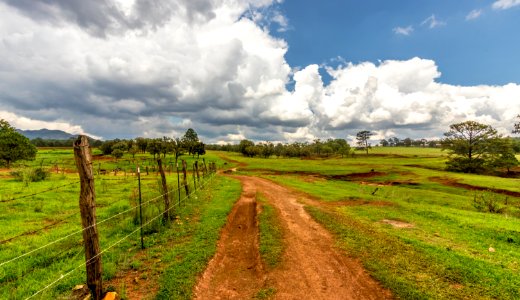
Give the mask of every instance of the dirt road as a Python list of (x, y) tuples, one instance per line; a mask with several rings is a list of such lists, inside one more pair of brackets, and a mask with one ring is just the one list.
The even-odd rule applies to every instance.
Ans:
[[(195, 299), (251, 299), (261, 288), (272, 287), (276, 292), (272, 299), (391, 299), (392, 295), (367, 274), (359, 262), (347, 257), (334, 248), (332, 236), (307, 214), (299, 200), (306, 201), (302, 195), (265, 179), (246, 176), (236, 176), (243, 184), (242, 195), (230, 214), (219, 243), (217, 253), (211, 261), (195, 289)], [(283, 224), (285, 249), (282, 262), (279, 266), (268, 272), (263, 268), (258, 249), (258, 229), (256, 217), (257, 211), (255, 196), (257, 192), (263, 194), (272, 206), (276, 208)]]

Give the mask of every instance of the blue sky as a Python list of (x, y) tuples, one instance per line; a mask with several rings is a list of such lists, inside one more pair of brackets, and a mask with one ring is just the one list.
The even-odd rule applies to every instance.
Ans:
[[(287, 0), (278, 6), (290, 23), (286, 32), (277, 32), (277, 26), (273, 26), (273, 32), (287, 41), (290, 49), (285, 57), (291, 66), (304, 66), (314, 63), (324, 63), (331, 64), (330, 60), (339, 56), (350, 62), (373, 61), (393, 59), (403, 60), (416, 56), (436, 61), (442, 73), (441, 82), (459, 85), (477, 85), (481, 84), (498, 85), (514, 82), (520, 82), (520, 69), (510, 66), (520, 66), (520, 6), (505, 10), (492, 9), (493, 1), (458, 0), (454, 1), (439, 0), (435, 1), (378, 1), (374, 0), (360, 1), (337, 1)], [(413, 30), (409, 35), (395, 34), (394, 28), (412, 26)], [(433, 15), (440, 22), (445, 23), (433, 28), (423, 22)], [(467, 19), (468, 14), (473, 11), (480, 11), (480, 16), (473, 19)]]
[(236, 143), (245, 138), (257, 141), (309, 141), (334, 137), (351, 139), (361, 130), (373, 130), (375, 140), (390, 137), (439, 139), (452, 123), (472, 120), (491, 125), (503, 134), (509, 134), (520, 110), (520, 0), (357, 1), (263, 0), (54, 0), (46, 1), (0, 0), (0, 117), (20, 129), (58, 129), (73, 133), (85, 133), (102, 139), (145, 137), (180, 136), (192, 126), (207, 143)]

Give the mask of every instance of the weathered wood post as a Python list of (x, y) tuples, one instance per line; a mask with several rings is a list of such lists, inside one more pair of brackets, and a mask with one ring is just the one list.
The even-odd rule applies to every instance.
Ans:
[(87, 137), (81, 134), (74, 143), (74, 148), (75, 162), (79, 173), (80, 181), (80, 192), (79, 203), (82, 222), (86, 264), (87, 280), (87, 284), (92, 294), (92, 299), (97, 300), (102, 299), (102, 273), (99, 239), (96, 223), (96, 211), (95, 196), (94, 175), (92, 165), (92, 156)]
[(195, 168), (197, 179), (197, 181), (200, 185), (200, 179), (199, 170), (198, 161), (195, 161)]
[(192, 174), (194, 185), (194, 192), (196, 192), (196, 177), (195, 168), (195, 164), (193, 164), (192, 169)]
[(170, 207), (169, 193), (168, 190), (166, 179), (163, 167), (162, 168), (162, 163), (161, 158), (157, 158), (158, 169), (161, 176), (162, 185), (164, 202), (165, 206), (165, 210), (163, 214), (163, 219), (165, 223), (170, 219), (169, 213)]
[(141, 249), (144, 249), (143, 230), (142, 211), (142, 198), (141, 187), (140, 172), (140, 168), (141, 167), (137, 166), (138, 187), (139, 199), (139, 211), (140, 229)]
[(182, 160), (183, 179), (183, 184), (185, 189), (186, 195), (189, 199), (189, 189), (187, 179), (187, 164), (185, 160)]
[(180, 204), (181, 198), (181, 192), (180, 181), (179, 166), (177, 161), (176, 163), (176, 167), (178, 182), (178, 204), (180, 208), (181, 202)]
[(206, 164), (205, 159), (203, 158), (204, 176), (206, 176), (208, 172)]

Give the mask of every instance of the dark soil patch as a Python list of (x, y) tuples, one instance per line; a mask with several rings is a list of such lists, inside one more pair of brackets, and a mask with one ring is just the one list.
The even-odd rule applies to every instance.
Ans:
[(363, 205), (379, 207), (394, 206), (395, 206), (395, 204), (391, 202), (387, 201), (371, 201), (360, 199), (358, 200), (347, 200), (330, 202), (318, 201), (318, 203), (312, 203), (316, 206), (328, 206), (332, 207), (353, 206), (363, 206)]
[(333, 175), (329, 176), (330, 178), (338, 180), (354, 181), (362, 179), (370, 178), (387, 175), (387, 173), (374, 171), (370, 171), (372, 172), (362, 173), (353, 173), (349, 174)]
[(515, 197), (520, 197), (520, 192), (517, 192), (508, 190), (493, 188), (478, 186), (462, 183), (459, 182), (453, 179), (444, 177), (430, 177), (429, 179), (430, 181), (440, 183), (447, 186), (462, 188), (469, 190), (478, 191), (488, 191), (500, 194), (502, 194)]

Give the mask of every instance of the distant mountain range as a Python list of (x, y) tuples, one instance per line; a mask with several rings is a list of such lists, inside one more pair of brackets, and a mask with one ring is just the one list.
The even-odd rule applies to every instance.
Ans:
[(43, 139), (62, 140), (67, 140), (73, 138), (74, 138), (78, 135), (75, 135), (59, 130), (39, 129), (41, 130), (21, 130), (17, 129), (17, 131), (31, 140), (34, 139), (39, 138)]

